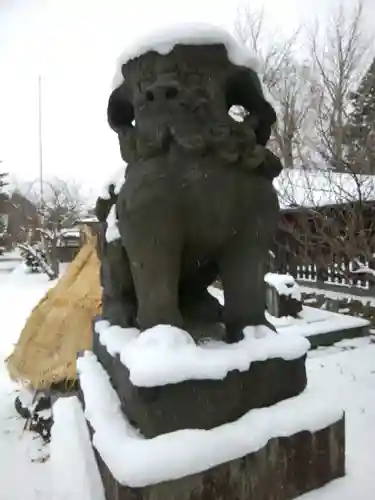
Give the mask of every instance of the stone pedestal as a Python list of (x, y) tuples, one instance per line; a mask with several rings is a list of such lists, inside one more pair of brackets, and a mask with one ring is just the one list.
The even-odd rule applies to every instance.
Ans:
[(236, 370), (232, 371), (222, 380), (189, 380), (179, 383), (150, 388), (134, 386), (129, 379), (129, 371), (122, 363), (118, 355), (112, 356), (100, 342), (98, 333), (94, 330), (93, 351), (111, 379), (112, 384), (118, 395), (128, 419), (148, 438), (182, 429), (210, 429), (236, 420), (253, 408), (267, 407), (289, 398), (299, 395), (306, 388), (305, 356), (288, 361), (278, 358), (252, 363), (249, 370), (242, 372)]
[(343, 419), (324, 429), (315, 433), (301, 432), (289, 437), (271, 439), (266, 446), (258, 451), (236, 460), (223, 464), (201, 473), (143, 488), (135, 489), (123, 486), (116, 481), (97, 452), (96, 455), (106, 494), (106, 500), (290, 500), (310, 491), (321, 487), (333, 480), (345, 475), (345, 423)]
[(98, 466), (104, 485), (106, 500), (290, 500), (345, 475), (345, 420), (341, 410), (331, 410), (321, 403), (320, 395), (306, 390), (305, 355), (287, 361), (279, 358), (253, 362), (247, 372), (232, 371), (222, 380), (191, 380), (152, 388), (135, 386), (131, 383), (129, 371), (122, 363), (119, 356), (109, 354), (94, 329), (93, 352), (78, 362), (80, 381), (79, 397), (86, 408)]

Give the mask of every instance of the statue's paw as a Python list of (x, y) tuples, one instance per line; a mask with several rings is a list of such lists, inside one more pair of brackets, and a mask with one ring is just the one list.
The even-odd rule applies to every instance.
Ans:
[(240, 329), (230, 330), (232, 329), (226, 329), (226, 334), (224, 338), (224, 342), (228, 344), (234, 344), (239, 342), (243, 340), (244, 338), (244, 334), (242, 330)]

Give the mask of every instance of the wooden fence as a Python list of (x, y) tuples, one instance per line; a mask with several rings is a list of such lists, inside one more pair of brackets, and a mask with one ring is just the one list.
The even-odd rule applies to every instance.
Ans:
[(283, 211), (273, 249), (272, 267), (274, 271), (291, 274), (299, 283), (308, 287), (335, 291), (357, 295), (375, 296), (375, 203), (338, 205), (311, 210), (299, 209)]

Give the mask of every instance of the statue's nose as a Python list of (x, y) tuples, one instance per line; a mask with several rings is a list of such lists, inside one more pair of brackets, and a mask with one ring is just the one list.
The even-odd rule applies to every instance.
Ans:
[(155, 101), (162, 102), (174, 99), (178, 97), (179, 91), (178, 85), (173, 83), (157, 83), (151, 86), (150, 86), (145, 90), (145, 94), (147, 101), (151, 102)]

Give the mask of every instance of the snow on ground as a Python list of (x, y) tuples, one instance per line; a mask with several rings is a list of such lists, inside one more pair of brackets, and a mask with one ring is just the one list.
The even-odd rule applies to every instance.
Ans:
[(11, 261), (3, 259), (0, 258), (0, 275), (2, 275), (10, 272), (14, 270), (14, 269), (19, 263), (20, 262)]
[(20, 263), (22, 259), (19, 251), (17, 248), (17, 252), (5, 252), (1, 255), (0, 256), (0, 275), (4, 275), (6, 273), (13, 271)]
[[(30, 433), (24, 433), (23, 428), (25, 421), (19, 417), (14, 408), (14, 400), (20, 388), (9, 380), (4, 363), (0, 362), (0, 500), (36, 500), (52, 498), (49, 487), (45, 464), (43, 460), (48, 451), (43, 445), (41, 440)], [(10, 354), (27, 317), (33, 308), (54, 282), (49, 281), (47, 276), (38, 274), (30, 275), (25, 274), (22, 266), (18, 266), (15, 271), (6, 275), (2, 273), (0, 284), (0, 310), (1, 314), (0, 357), (2, 361)]]
[(349, 300), (354, 301), (360, 301), (362, 304), (367, 305), (365, 304), (375, 305), (375, 297), (371, 296), (361, 295), (355, 295), (349, 293), (351, 289), (350, 287), (343, 286), (342, 291), (330, 290), (320, 290), (319, 288), (308, 286), (307, 283), (299, 286), (301, 293), (312, 294), (321, 294), (328, 298), (340, 300), (341, 299)]
[(301, 335), (307, 337), (318, 335), (323, 335), (326, 333), (360, 327), (365, 327), (369, 326), (369, 321), (363, 318), (340, 314), (320, 309), (304, 306), (300, 314), (298, 319), (290, 317), (274, 318), (267, 314), (268, 318), (280, 334), (283, 334), (284, 332)]
[[(375, 462), (373, 454), (375, 447), (375, 343), (365, 343), (365, 339), (357, 339), (350, 342), (346, 341), (346, 349), (338, 353), (336, 347), (328, 348), (310, 358), (307, 365), (308, 369), (309, 384), (312, 388), (324, 384), (330, 395), (330, 401), (341, 402), (346, 410), (347, 466), (347, 476), (333, 483), (318, 491), (302, 496), (299, 500), (370, 500), (374, 497), (375, 487)], [(350, 345), (359, 348), (349, 349)]]
[[(94, 453), (88, 428), (81, 404), (76, 396), (72, 397), (63, 397), (57, 400), (53, 407), (54, 421), (50, 448), (51, 452), (49, 466), (55, 487), (53, 500), (105, 500), (104, 490)], [(66, 433), (68, 427), (71, 431)]]
[[(333, 347), (317, 349), (309, 354), (307, 366), (310, 385), (312, 389), (324, 385), (325, 397), (346, 409), (347, 434), (347, 477), (331, 484), (322, 489), (303, 496), (300, 500), (372, 500), (375, 489), (375, 461), (372, 456), (375, 445), (375, 346), (369, 337), (343, 341)], [(17, 391), (17, 386), (9, 381), (4, 365), (0, 364), (0, 500), (49, 500), (53, 498), (50, 477), (49, 463), (32, 462), (34, 458), (42, 458), (49, 450), (42, 447), (41, 442), (30, 434), (22, 432), (24, 421), (17, 417), (13, 404)], [(0, 305), (2, 324), (0, 339), (0, 355), (3, 359), (9, 354), (30, 311), (53, 283), (41, 275), (26, 275), (18, 268), (14, 273), (0, 276)]]

